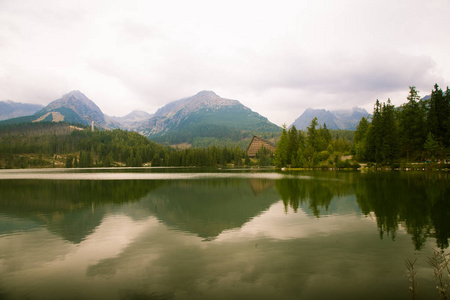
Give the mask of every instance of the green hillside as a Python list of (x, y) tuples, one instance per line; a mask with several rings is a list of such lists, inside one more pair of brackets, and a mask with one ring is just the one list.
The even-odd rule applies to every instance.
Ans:
[[(165, 144), (174, 145), (184, 143), (190, 144), (194, 147), (207, 147), (212, 145), (219, 146), (227, 146), (238, 145), (243, 148), (248, 146), (251, 139), (254, 135), (262, 136), (268, 139), (277, 139), (281, 134), (281, 128), (270, 122), (265, 118), (256, 113), (238, 106), (224, 107), (215, 110), (204, 108), (190, 114), (179, 122), (168, 127), (165, 131), (152, 135), (148, 135), (150, 139), (156, 142)], [(173, 119), (176, 119), (176, 114)]]

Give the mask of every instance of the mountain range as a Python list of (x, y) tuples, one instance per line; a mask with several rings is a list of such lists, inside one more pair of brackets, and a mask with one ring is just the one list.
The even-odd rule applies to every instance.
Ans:
[(145, 123), (138, 128), (137, 131), (155, 141), (164, 143), (175, 144), (186, 143), (200, 145), (200, 140), (217, 141), (217, 139), (240, 140), (246, 138), (250, 138), (254, 135), (264, 133), (268, 134), (280, 132), (281, 128), (271, 122), (266, 118), (253, 111), (236, 100), (232, 100), (223, 98), (211, 91), (201, 91), (198, 94), (172, 102), (161, 108)]
[(166, 144), (183, 144), (198, 146), (205, 146), (225, 141), (229, 144), (233, 144), (244, 139), (249, 139), (256, 134), (276, 134), (282, 131), (280, 127), (270, 122), (264, 117), (244, 106), (239, 101), (222, 98), (211, 91), (203, 91), (193, 96), (174, 101), (161, 108), (153, 115), (140, 111), (135, 111), (123, 117), (112, 117), (105, 115), (95, 103), (79, 91), (73, 91), (64, 95), (31, 115), (1, 121), (0, 124), (9, 124), (27, 122), (57, 122), (61, 121), (89, 125), (93, 119), (97, 127), (108, 129), (118, 128), (137, 131), (153, 140)]
[(302, 115), (293, 122), (289, 127), (295, 126), (298, 130), (306, 130), (309, 125), (311, 124), (311, 120), (316, 117), (319, 125), (327, 124), (326, 125), (328, 129), (334, 129), (355, 130), (360, 121), (362, 117), (366, 117), (370, 114), (364, 109), (355, 107), (350, 110), (337, 110), (331, 111), (323, 109), (314, 109), (310, 108), (306, 109)]
[(148, 113), (144, 111), (136, 110), (135, 110), (130, 113), (122, 117), (111, 116), (110, 119), (120, 124), (122, 129), (130, 130), (134, 130), (142, 125), (148, 121), (153, 115)]
[[(8, 120), (0, 121), (0, 125), (27, 122), (55, 122), (62, 121), (87, 125), (93, 120), (98, 128), (113, 129), (118, 128), (138, 132), (152, 140), (164, 144), (202, 147), (212, 145), (234, 145), (240, 142), (245, 146), (255, 134), (274, 141), (280, 136), (281, 128), (236, 100), (223, 98), (212, 91), (201, 91), (195, 95), (171, 102), (157, 110), (154, 115), (141, 111), (134, 111), (124, 117), (114, 117), (105, 115), (95, 103), (79, 91), (75, 90), (68, 93), (44, 107), (37, 105), (26, 104), (9, 101), (0, 101), (1, 113), (0, 117)], [(366, 110), (359, 108), (354, 108), (349, 111), (330, 111), (323, 109), (307, 109), (291, 126), (295, 125), (297, 129), (305, 130), (310, 124), (313, 118), (317, 116), (320, 126), (325, 123), (329, 129), (343, 129), (354, 130), (362, 117), (366, 117), (369, 115)]]
[(42, 105), (34, 104), (20, 103), (11, 101), (0, 101), (0, 120), (4, 120), (25, 116), (32, 115), (44, 107)]

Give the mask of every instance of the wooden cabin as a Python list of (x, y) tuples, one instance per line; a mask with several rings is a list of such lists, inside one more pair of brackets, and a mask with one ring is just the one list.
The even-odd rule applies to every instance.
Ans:
[(269, 142), (259, 137), (255, 136), (254, 136), (247, 150), (247, 153), (249, 157), (256, 157), (257, 154), (259, 150), (263, 147), (268, 150), (272, 153), (274, 153), (276, 146)]

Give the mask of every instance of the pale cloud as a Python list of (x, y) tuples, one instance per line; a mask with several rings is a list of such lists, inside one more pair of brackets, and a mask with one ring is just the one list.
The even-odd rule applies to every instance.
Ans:
[(0, 99), (46, 104), (73, 89), (78, 89), (99, 105), (104, 112), (111, 115), (123, 115), (134, 109), (142, 109), (152, 113), (168, 102), (192, 95), (201, 90), (213, 90), (222, 97), (236, 99), (278, 124), (290, 123), (309, 107), (333, 109), (357, 106), (371, 107), (377, 98), (384, 101), (390, 98), (397, 104), (404, 102), (410, 85), (415, 85), (425, 96), (435, 83), (445, 87), (450, 79), (449, 60), (450, 42), (446, 38), (449, 32), (450, 20), (441, 14), (450, 8), (450, 2), (438, 0), (424, 2), (396, 1), (280, 1), (276, 2), (234, 1), (215, 3), (208, 1), (176, 1), (172, 2), (140, 1), (79, 1), (72, 3), (61, 1), (4, 0), (0, 5)]

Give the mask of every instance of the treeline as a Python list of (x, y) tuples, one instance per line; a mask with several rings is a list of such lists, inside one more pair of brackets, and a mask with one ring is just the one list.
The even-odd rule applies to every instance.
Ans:
[(371, 123), (367, 118), (362, 118), (355, 133), (355, 151), (356, 159), (360, 161), (366, 161), (384, 164), (394, 164), (402, 161), (409, 162), (445, 160), (449, 154), (450, 140), (450, 91), (448, 87), (444, 93), (436, 83), (429, 98), (421, 99), (415, 87), (411, 85), (406, 103), (396, 109), (389, 99), (385, 104), (376, 99)]
[(340, 131), (335, 131), (333, 136), (332, 131), (327, 128), (326, 124), (319, 125), (316, 117), (311, 122), (306, 131), (298, 130), (293, 126), (287, 130), (284, 125), (281, 137), (277, 145), (274, 157), (274, 166), (283, 167), (289, 166), (294, 168), (303, 167), (334, 166), (340, 168), (353, 166), (349, 161), (342, 162), (340, 158), (344, 155), (350, 153), (352, 146), (351, 144), (352, 134), (344, 130), (340, 136)]
[(130, 132), (117, 129), (112, 131), (96, 131), (92, 132), (86, 127), (75, 126), (64, 123), (27, 123), (0, 127), (0, 168), (20, 168), (49, 166), (49, 161), (53, 161), (53, 167), (57, 159), (64, 159), (62, 167), (100, 167), (123, 166), (134, 167), (145, 166), (225, 166), (231, 164), (238, 166), (251, 164), (250, 160), (246, 154), (239, 146), (222, 148), (213, 146), (206, 148), (192, 148), (181, 150), (158, 144), (135, 132)]

